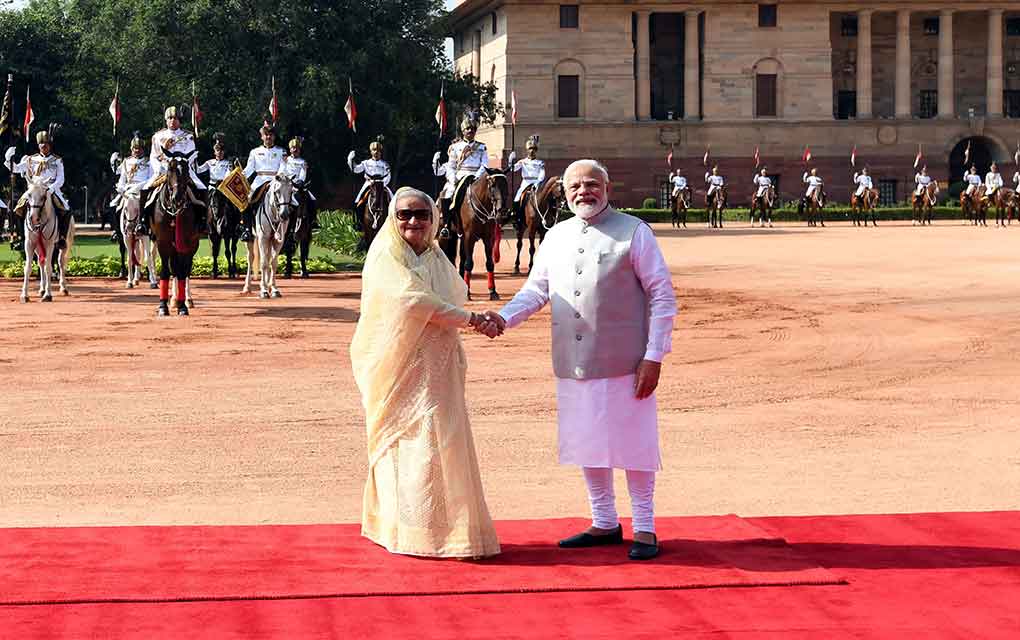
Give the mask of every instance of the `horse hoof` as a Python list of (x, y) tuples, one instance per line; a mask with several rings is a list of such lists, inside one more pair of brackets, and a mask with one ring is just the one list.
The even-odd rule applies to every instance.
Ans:
[(282, 296), (281, 292), (278, 290), (273, 290), (271, 294), (272, 299), (273, 298), (281, 298)]
[(132, 289), (134, 288), (134, 284), (130, 281), (126, 283), (126, 288), (128, 289)]
[(283, 275), (284, 279), (290, 279), (292, 278), (292, 274), (290, 273), (286, 273)]
[(491, 291), (489, 297), (490, 301), (495, 301), (500, 300), (500, 298), (499, 294), (495, 291)]
[(522, 275), (519, 268), (515, 268), (512, 273), (513, 276), (518, 276)]
[(186, 306), (189, 308), (193, 308), (195, 305), (194, 301), (191, 297), (186, 300)]
[(177, 308), (177, 315), (180, 316), (187, 316), (190, 314), (186, 305), (179, 305)]
[(23, 303), (28, 303), (29, 301), (29, 297), (25, 295), (21, 295), (20, 297), (20, 301)]
[(265, 291), (261, 291), (259, 295), (260, 299), (269, 299), (269, 293)]
[(158, 283), (154, 282), (150, 282), (150, 289), (156, 289), (159, 287)]
[(41, 297), (41, 301), (44, 302), (52, 302), (53, 299), (52, 294), (46, 294)]
[(164, 306), (160, 306), (158, 309), (157, 314), (160, 317), (165, 317), (169, 315), (168, 307)]
[(309, 272), (307, 271), (302, 271), (300, 277), (303, 279), (308, 279), (310, 276)]
[(62, 295), (67, 296), (69, 296), (69, 290), (66, 288), (61, 288), (61, 291)]

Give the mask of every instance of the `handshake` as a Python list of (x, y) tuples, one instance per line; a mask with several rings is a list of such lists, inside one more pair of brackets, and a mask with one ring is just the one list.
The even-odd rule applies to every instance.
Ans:
[(472, 312), (469, 324), (476, 332), (487, 336), (491, 339), (503, 334), (506, 325), (505, 321), (498, 313), (491, 311), (487, 311), (481, 314), (477, 314)]

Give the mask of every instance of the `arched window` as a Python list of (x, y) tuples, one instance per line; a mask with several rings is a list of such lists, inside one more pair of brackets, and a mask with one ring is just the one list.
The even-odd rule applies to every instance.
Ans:
[(565, 60), (558, 63), (554, 68), (555, 94), (554, 112), (557, 118), (583, 118), (585, 106), (584, 91), (584, 67), (578, 60)]
[(753, 88), (754, 110), (754, 117), (761, 118), (780, 117), (782, 68), (780, 63), (776, 59), (767, 58), (759, 61), (753, 67), (754, 83)]

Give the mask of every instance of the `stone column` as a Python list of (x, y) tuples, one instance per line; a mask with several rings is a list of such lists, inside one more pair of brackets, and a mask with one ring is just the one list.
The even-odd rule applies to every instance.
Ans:
[(858, 11), (857, 60), (856, 81), (857, 119), (870, 119), (872, 115), (872, 106), (873, 102), (872, 91), (872, 11), (867, 9)]
[(695, 11), (686, 11), (684, 36), (685, 40), (684, 97), (684, 115), (686, 120), (697, 120), (701, 118), (700, 107), (700, 79), (699, 56), (699, 13)]
[(1003, 110), (1003, 9), (989, 9), (988, 38), (987, 81), (986, 110), (987, 115), (993, 117), (1002, 117)]
[(954, 67), (953, 42), (953, 9), (941, 9), (939, 20), (938, 59), (937, 65), (938, 73), (938, 118), (955, 118)]
[(636, 52), (637, 60), (636, 96), (637, 114), (637, 120), (649, 120), (651, 115), (650, 94), (650, 36), (649, 32), (650, 16), (650, 11), (638, 11), (636, 25), (637, 32), (636, 37), (637, 48)]
[(471, 74), (481, 83), (481, 31), (479, 30), (474, 32), (472, 56), (472, 67)]
[(900, 9), (897, 14), (896, 58), (895, 75), (895, 117), (909, 119), (912, 114), (911, 85), (911, 76), (910, 71), (911, 63), (910, 40), (910, 11), (906, 9)]

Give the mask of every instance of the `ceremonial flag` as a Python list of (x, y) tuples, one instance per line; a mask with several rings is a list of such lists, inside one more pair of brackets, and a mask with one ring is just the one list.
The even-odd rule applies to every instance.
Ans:
[(444, 95), (445, 85), (445, 81), (441, 85), (440, 99), (435, 114), (435, 119), (439, 127), (439, 139), (441, 139), (445, 134), (447, 126), (447, 115)]
[(758, 146), (756, 146), (754, 154), (754, 165), (756, 169), (760, 166), (760, 151)]
[(29, 141), (30, 137), (30, 125), (34, 122), (35, 118), (30, 99), (30, 84), (26, 91), (26, 109), (23, 126), (25, 134), (26, 141)]
[(921, 146), (919, 143), (918, 151), (915, 157), (914, 168), (917, 169), (920, 165), (923, 157), (922, 152)]
[(806, 146), (804, 151), (802, 155), (802, 162), (806, 164), (811, 161), (812, 155), (808, 145)]
[(119, 121), (121, 118), (121, 113), (119, 101), (119, 80), (115, 87), (115, 93), (109, 106), (108, 110), (113, 122), (113, 134), (116, 138), (116, 132)]
[(238, 210), (243, 211), (248, 207), (251, 190), (247, 179), (241, 167), (236, 165), (225, 177), (220, 183), (217, 188)]
[(518, 113), (516, 96), (516, 92), (512, 90), (511, 93), (511, 125), (516, 126), (518, 118)]
[(11, 93), (13, 80), (13, 74), (8, 74), (7, 85), (6, 91), (0, 111), (0, 137), (11, 128), (12, 114), (12, 97)]
[(193, 95), (193, 103), (191, 112), (192, 120), (195, 136), (199, 136), (200, 124), (204, 116), (200, 108), (194, 81), (192, 82)]
[(671, 144), (669, 152), (666, 157), (667, 165), (671, 171), (672, 169), (674, 152), (674, 148), (672, 144)]
[(345, 105), (344, 110), (347, 116), (349, 128), (356, 133), (356, 125), (357, 111), (353, 95), (353, 87), (351, 79), (349, 77), (349, 97)]
[(968, 143), (964, 153), (964, 165), (970, 164), (971, 143), (968, 139)]
[(274, 125), (277, 123), (279, 110), (277, 95), (275, 87), (275, 74), (272, 77), (272, 96), (269, 105), (269, 111)]
[(710, 147), (706, 147), (706, 151), (703, 157), (703, 166), (708, 166), (709, 159), (710, 155)]
[(857, 150), (855, 145), (852, 150), (850, 159), (851, 163), (851, 166), (855, 168), (856, 166)]

